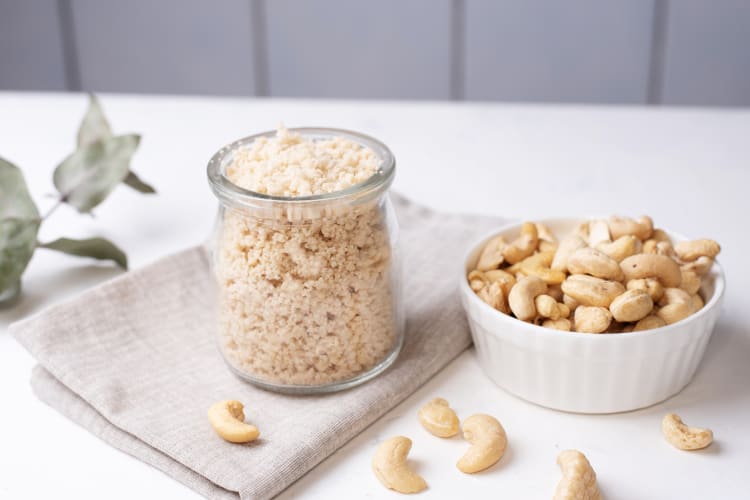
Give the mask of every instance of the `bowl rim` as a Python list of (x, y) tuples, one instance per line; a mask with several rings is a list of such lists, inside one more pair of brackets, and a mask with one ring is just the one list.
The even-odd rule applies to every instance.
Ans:
[[(534, 332), (554, 338), (567, 339), (578, 341), (589, 339), (595, 342), (622, 342), (628, 339), (641, 339), (660, 335), (680, 328), (706, 314), (718, 305), (725, 292), (725, 277), (723, 268), (717, 259), (714, 260), (714, 265), (710, 271), (714, 276), (714, 291), (711, 298), (700, 310), (681, 320), (672, 324), (653, 329), (638, 331), (625, 332), (617, 334), (600, 334), (570, 335), (577, 332), (570, 332), (548, 328), (522, 321), (501, 312), (492, 307), (479, 298), (475, 292), (470, 288), (467, 279), (467, 267), (469, 259), (479, 245), (502, 232), (520, 228), (523, 222), (510, 222), (485, 233), (471, 242), (463, 254), (459, 287), (462, 294), (489, 312), (493, 313), (503, 322), (513, 322), (512, 325), (529, 327)], [(547, 225), (557, 223), (582, 222), (596, 217), (553, 217), (536, 219), (535, 222)], [(670, 237), (680, 240), (686, 240), (690, 239), (680, 234), (662, 228)], [(465, 312), (471, 316), (468, 308), (464, 305)], [(494, 335), (499, 334), (493, 330), (488, 329)]]

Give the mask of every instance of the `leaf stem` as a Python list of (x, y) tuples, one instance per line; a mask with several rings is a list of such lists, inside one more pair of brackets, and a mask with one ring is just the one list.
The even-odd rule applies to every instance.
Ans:
[(41, 217), (41, 221), (43, 221), (47, 219), (65, 200), (66, 196), (60, 196), (62, 197), (58, 198), (54, 205)]

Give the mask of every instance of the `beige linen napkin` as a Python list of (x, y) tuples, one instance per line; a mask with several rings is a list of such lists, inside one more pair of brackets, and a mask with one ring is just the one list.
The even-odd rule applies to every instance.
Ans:
[[(205, 251), (199, 247), (181, 252), (103, 284), (71, 300), (11, 326), (13, 334), (39, 362), (32, 375), (32, 386), (39, 398), (108, 443), (148, 463), (209, 498), (267, 498), (277, 494), (413, 392), (470, 344), (470, 335), (456, 291), (460, 259), (471, 240), (503, 222), (495, 218), (440, 214), (393, 196), (401, 229), (407, 323), (406, 343), (396, 363), (379, 377), (357, 388), (326, 396), (291, 396), (262, 391), (236, 378), (226, 367), (215, 344), (211, 279)], [(246, 445), (229, 444), (218, 438), (206, 420), (207, 407), (219, 399), (237, 399), (246, 403), (249, 420), (261, 429), (261, 439)]]

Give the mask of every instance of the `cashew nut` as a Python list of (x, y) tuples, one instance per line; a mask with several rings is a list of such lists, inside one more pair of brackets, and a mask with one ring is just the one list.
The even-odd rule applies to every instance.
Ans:
[(694, 298), (684, 290), (679, 288), (666, 288), (663, 296), (659, 302), (659, 306), (663, 306), (655, 313), (668, 324), (677, 322), (689, 316), (702, 307), (702, 299), (700, 306)]
[(576, 332), (587, 333), (602, 333), (608, 328), (612, 319), (612, 314), (606, 307), (586, 306), (580, 306), (575, 310), (574, 317), (574, 328)]
[(695, 294), (691, 295), (691, 304), (693, 312), (693, 313), (696, 312), (702, 308), (705, 304), (702, 298), (699, 294)]
[(614, 299), (610, 305), (609, 309), (615, 319), (620, 322), (632, 322), (641, 320), (649, 314), (653, 308), (653, 301), (648, 292), (641, 290), (629, 290)]
[(626, 285), (628, 290), (642, 290), (647, 292), (655, 303), (663, 296), (664, 288), (662, 284), (656, 279), (652, 278), (645, 278), (641, 279), (629, 280)]
[(557, 456), (557, 462), (562, 470), (563, 476), (556, 489), (553, 500), (601, 500), (602, 497), (596, 482), (596, 474), (584, 454), (576, 450), (564, 450)]
[(528, 257), (516, 264), (508, 268), (512, 270), (515, 268), (520, 272), (528, 276), (537, 276), (548, 284), (559, 285), (565, 278), (565, 273), (550, 269), (550, 265), (555, 252), (547, 252), (539, 252)]
[(243, 411), (244, 407), (241, 402), (234, 400), (224, 400), (216, 403), (211, 406), (208, 411), (208, 418), (211, 425), (218, 435), (228, 442), (237, 443), (246, 443), (257, 439), (260, 433), (257, 427), (244, 422), (245, 416)]
[(435, 436), (447, 438), (458, 434), (460, 427), (459, 420), (454, 410), (450, 408), (449, 404), (445, 399), (439, 398), (435, 398), (430, 401), (421, 408), (418, 413), (418, 417), (420, 422), (425, 429)]
[(621, 283), (614, 281), (610, 281), (586, 275), (570, 275), (562, 284), (562, 289), (564, 293), (577, 301), (582, 305), (589, 306), (609, 307), (614, 298), (625, 292), (625, 288)]
[(665, 288), (664, 293), (662, 297), (657, 303), (661, 306), (665, 306), (669, 304), (673, 304), (682, 302), (687, 303), (691, 303), (691, 297), (689, 293), (684, 290), (680, 288), (673, 288)]
[(706, 256), (699, 256), (695, 261), (684, 264), (681, 268), (684, 270), (694, 271), (698, 276), (703, 276), (707, 274), (710, 270), (713, 265), (714, 259), (710, 257)]
[(562, 239), (554, 255), (554, 257), (550, 267), (554, 270), (563, 272), (567, 272), (567, 263), (570, 256), (578, 249), (586, 247), (585, 241), (579, 236), (574, 234), (575, 235), (570, 235)]
[(596, 247), (600, 243), (611, 241), (610, 231), (607, 222), (603, 220), (591, 220), (588, 225), (588, 244), (592, 247)]
[(467, 278), (470, 287), (474, 292), (478, 292), (485, 287), (487, 280), (482, 271), (477, 270), (473, 270), (468, 274)]
[(692, 314), (692, 308), (689, 303), (679, 302), (664, 306), (658, 309), (656, 313), (658, 317), (662, 319), (667, 324), (672, 324), (682, 320)]
[(664, 255), (673, 258), (678, 258), (674, 248), (670, 242), (661, 241), (656, 243), (655, 249), (655, 253), (659, 255)]
[(548, 287), (547, 294), (554, 298), (557, 302), (562, 302), (563, 298), (563, 293), (560, 284), (555, 284), (557, 285), (549, 285)]
[(551, 295), (542, 294), (535, 297), (535, 305), (539, 316), (553, 320), (557, 320), (561, 318), (565, 318), (569, 316), (570, 310), (566, 305), (557, 302)]
[(682, 261), (691, 262), (701, 257), (708, 257), (712, 259), (716, 257), (721, 250), (720, 246), (716, 241), (708, 239), (697, 239), (699, 240), (683, 241), (677, 243), (674, 248), (676, 253)]
[(664, 230), (657, 228), (653, 230), (653, 234), (649, 237), (657, 242), (667, 242), (671, 244), (672, 240)]
[(572, 325), (570, 320), (566, 318), (561, 318), (556, 320), (549, 319), (545, 320), (541, 323), (541, 326), (557, 330), (566, 331), (571, 331)]
[(508, 297), (510, 309), (517, 318), (526, 321), (532, 320), (536, 315), (536, 309), (534, 300), (537, 296), (546, 292), (547, 286), (543, 280), (534, 276), (528, 276), (519, 280), (512, 288)]
[(694, 271), (683, 269), (681, 271), (682, 278), (680, 288), (681, 288), (691, 295), (698, 293), (701, 287), (701, 279)]
[(651, 218), (647, 216), (642, 216), (635, 220), (628, 217), (614, 216), (609, 218), (608, 222), (611, 235), (613, 239), (617, 239), (625, 235), (633, 235), (637, 237), (641, 240), (646, 240), (652, 236), (653, 230), (653, 222)]
[(476, 266), (478, 270), (483, 271), (492, 269), (496, 269), (502, 264), (504, 259), (503, 255), (503, 251), (507, 244), (503, 236), (496, 236), (489, 241), (481, 252), (478, 262)]
[(507, 314), (509, 311), (501, 284), (495, 281), (488, 286), (485, 286), (477, 292), (477, 296), (492, 307), (502, 312)]
[(624, 235), (612, 242), (600, 242), (596, 247), (596, 248), (609, 256), (619, 263), (625, 258), (631, 255), (638, 253), (642, 247), (641, 241), (636, 237), (632, 235)]
[(496, 269), (498, 270), (491, 270), (484, 272), (484, 276), (487, 281), (491, 283), (495, 282), (499, 283), (504, 293), (505, 297), (507, 297), (513, 285), (515, 284), (516, 280), (514, 276), (508, 272), (504, 270)]
[(550, 251), (554, 252), (557, 248), (558, 244), (557, 239), (549, 228), (549, 227), (541, 223), (535, 223), (537, 231), (539, 243), (539, 250), (543, 252), (546, 251)]
[(689, 427), (683, 423), (681, 419), (678, 415), (670, 413), (665, 416), (662, 421), (662, 432), (667, 441), (674, 446), (683, 450), (695, 450), (704, 448), (710, 445), (713, 440), (713, 432), (709, 429)]
[(618, 281), (623, 279), (623, 273), (618, 262), (614, 259), (603, 252), (589, 247), (576, 250), (568, 259), (567, 264), (568, 271), (572, 274), (588, 274), (600, 278)]
[(457, 463), (458, 469), (465, 473), (475, 473), (486, 469), (498, 462), (504, 454), (507, 444), (507, 439), (505, 431), (499, 421), (490, 415), (482, 414), (475, 414), (463, 421), (462, 428), (464, 438), (472, 444)]
[(575, 311), (575, 310), (580, 304), (577, 300), (570, 296), (566, 294), (563, 294), (563, 296), (562, 303), (568, 307), (571, 312)]
[(538, 236), (537, 229), (534, 223), (527, 222), (522, 225), (519, 237), (508, 245), (504, 247), (502, 254), (505, 260), (510, 264), (514, 264), (531, 255), (536, 249), (538, 242)]
[(625, 258), (620, 265), (627, 281), (644, 278), (658, 278), (665, 287), (678, 287), (681, 282), (681, 271), (679, 266), (674, 260), (667, 256), (655, 254), (638, 254)]
[(658, 316), (651, 314), (638, 321), (635, 325), (632, 331), (639, 331), (658, 328), (665, 326), (666, 322)]
[(376, 476), (385, 487), (403, 493), (416, 493), (426, 489), (427, 485), (426, 481), (408, 467), (407, 457), (413, 443), (409, 438), (402, 436), (397, 436), (380, 443), (372, 460), (372, 468)]

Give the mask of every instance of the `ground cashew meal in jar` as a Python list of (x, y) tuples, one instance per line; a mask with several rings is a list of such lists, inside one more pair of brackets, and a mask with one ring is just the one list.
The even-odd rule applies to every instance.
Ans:
[[(240, 373), (264, 382), (283, 385), (322, 385), (348, 380), (376, 366), (394, 350), (398, 335), (393, 301), (391, 241), (382, 208), (376, 199), (361, 204), (337, 205), (308, 213), (281, 209), (277, 215), (258, 217), (248, 208), (225, 208), (216, 243), (215, 262), (219, 291), (219, 325), (220, 347), (227, 361)], [(225, 170), (225, 176), (239, 187), (262, 194), (289, 197), (317, 195), (343, 190), (367, 180), (379, 169), (379, 159), (372, 150), (342, 137), (316, 140), (280, 127), (275, 136), (261, 137), (235, 151)]]

